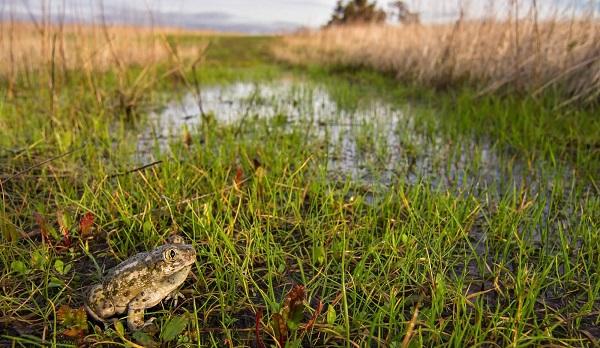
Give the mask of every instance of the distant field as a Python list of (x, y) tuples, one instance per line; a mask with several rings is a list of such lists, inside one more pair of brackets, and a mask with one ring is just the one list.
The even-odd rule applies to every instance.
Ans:
[[(600, 339), (600, 120), (597, 115), (598, 45), (596, 24), (574, 23), (570, 36), (562, 23), (551, 29), (540, 23), (538, 37), (530, 23), (517, 41), (508, 25), (461, 23), (461, 27), (343, 28), (285, 37), (240, 36), (161, 29), (68, 26), (64, 27), (1, 23), (0, 40), (0, 96), (0, 346), (276, 346), (404, 347), (427, 346), (595, 346)], [(173, 232), (182, 235), (199, 253), (177, 306), (165, 301), (146, 313), (157, 318), (155, 327), (145, 332), (127, 332), (120, 323), (94, 323), (82, 309), (85, 290), (112, 267), (136, 253), (160, 246)]]

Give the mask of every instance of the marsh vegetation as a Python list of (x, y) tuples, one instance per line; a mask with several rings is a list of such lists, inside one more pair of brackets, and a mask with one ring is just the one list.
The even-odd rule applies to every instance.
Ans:
[[(303, 346), (592, 346), (600, 340), (600, 186), (600, 120), (598, 116), (598, 23), (591, 18), (574, 23), (521, 23), (516, 41), (513, 23), (461, 23), (454, 26), (346, 27), (287, 37), (236, 36), (157, 28), (149, 29), (2, 23), (0, 83), (0, 344), (15, 346), (124, 345)], [(195, 246), (198, 256), (177, 307), (163, 303), (148, 312), (158, 318), (154, 332), (127, 332), (120, 323), (103, 324), (89, 320), (81, 310), (86, 286), (97, 282), (105, 271), (132, 255), (161, 245), (171, 234), (179, 234)], [(354, 45), (342, 44), (338, 37), (355, 37)]]

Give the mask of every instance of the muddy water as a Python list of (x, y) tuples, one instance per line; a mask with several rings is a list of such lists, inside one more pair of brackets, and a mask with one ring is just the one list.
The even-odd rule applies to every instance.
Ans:
[(265, 84), (239, 83), (223, 86), (204, 88), (200, 97), (190, 94), (170, 103), (163, 109), (150, 115), (150, 126), (140, 135), (137, 149), (145, 161), (150, 161), (155, 150), (162, 151), (168, 148), (171, 141), (180, 141), (182, 129), (186, 128), (192, 131), (202, 123), (201, 109), (222, 124), (233, 124), (246, 122), (251, 117), (269, 118), (284, 115), (288, 126), (300, 125), (309, 133), (318, 137), (327, 143), (328, 154), (327, 173), (332, 180), (339, 181), (350, 180), (370, 187), (385, 186), (398, 181), (413, 183), (425, 181), (439, 188), (449, 188), (476, 193), (492, 187), (501, 190), (515, 186), (534, 183), (540, 180), (531, 169), (508, 154), (497, 151), (486, 142), (467, 142), (458, 146), (440, 137), (427, 134), (416, 126), (415, 120), (418, 116), (410, 105), (396, 106), (377, 99), (371, 100), (351, 109), (340, 108), (324, 86), (288, 80)]

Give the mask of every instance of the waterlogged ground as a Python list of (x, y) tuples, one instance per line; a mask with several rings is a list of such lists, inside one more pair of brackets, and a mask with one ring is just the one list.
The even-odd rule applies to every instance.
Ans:
[[(374, 188), (401, 182), (413, 184), (427, 182), (434, 188), (473, 192), (519, 188), (524, 185), (537, 187), (540, 180), (551, 180), (555, 175), (568, 180), (573, 169), (568, 166), (544, 175), (541, 171), (542, 163), (526, 163), (516, 155), (494, 149), (489, 141), (472, 139), (456, 144), (424, 126), (420, 118), (426, 112), (436, 114), (436, 110), (420, 110), (409, 102), (392, 104), (380, 98), (366, 98), (352, 108), (339, 107), (324, 85), (301, 80), (288, 79), (267, 83), (239, 82), (223, 86), (204, 87), (201, 94), (189, 93), (150, 114), (148, 127), (139, 137), (137, 151), (138, 160), (149, 162), (157, 158), (151, 154), (168, 151), (170, 142), (180, 143), (186, 134), (199, 131), (203, 122), (214, 122), (218, 125), (232, 125), (239, 133), (247, 123), (256, 123), (259, 119), (268, 120), (285, 131), (300, 128), (308, 141), (320, 141), (326, 149), (326, 163), (321, 163), (326, 169), (331, 181), (342, 182), (346, 180)], [(435, 124), (427, 126), (435, 129)]]
[[(457, 142), (442, 135), (436, 129), (435, 117), (445, 117), (436, 110), (424, 109), (409, 102), (391, 103), (384, 98), (366, 98), (350, 109), (339, 106), (324, 85), (303, 80), (287, 79), (263, 84), (244, 82), (204, 88), (200, 96), (190, 93), (151, 114), (148, 127), (139, 138), (138, 153), (144, 161), (152, 161), (171, 151), (169, 144), (179, 145), (190, 134), (202, 133), (202, 124), (232, 127), (241, 138), (257, 136), (256, 130), (245, 132), (252, 124), (264, 122), (267, 136), (277, 136), (282, 133), (296, 134), (301, 140), (293, 146), (317, 146), (319, 150), (309, 155), (315, 170), (322, 173), (328, 186), (340, 188), (341, 198), (349, 207), (358, 199), (376, 211), (385, 210), (387, 205), (403, 204), (410, 215), (411, 201), (397, 191), (398, 186), (410, 191), (423, 189), (450, 198), (448, 204), (460, 204), (453, 200), (465, 200), (475, 204), (467, 213), (468, 224), (458, 223), (459, 236), (454, 237), (458, 244), (435, 257), (455, 259), (447, 269), (449, 280), (465, 298), (463, 311), (477, 318), (477, 308), (485, 308), (502, 318), (514, 303), (522, 307), (524, 299), (515, 294), (517, 290), (530, 300), (532, 315), (543, 322), (548, 312), (565, 313), (586, 305), (590, 315), (578, 314), (580, 329), (588, 336), (599, 337), (598, 312), (600, 303), (596, 295), (588, 296), (577, 290), (581, 285), (560, 284), (563, 277), (571, 282), (586, 282), (595, 288), (599, 286), (595, 271), (582, 269), (584, 276), (574, 276), (572, 267), (582, 259), (593, 261), (597, 252), (586, 249), (597, 244), (597, 217), (587, 216), (585, 204), (597, 204), (592, 183), (577, 178), (573, 166), (567, 163), (557, 166), (542, 160), (529, 162), (509, 150), (497, 148), (488, 139), (464, 138)], [(435, 223), (418, 219), (421, 228), (436, 235), (458, 218), (452, 213)], [(532, 271), (536, 274), (533, 279), (504, 288), (500, 280), (516, 281), (519, 276), (529, 277)], [(535, 272), (535, 261), (548, 256), (556, 261)], [(361, 267), (365, 267), (365, 255), (349, 251)], [(530, 282), (544, 282), (545, 277), (556, 277), (546, 285), (536, 289)], [(384, 240), (370, 248), (386, 248)], [(386, 224), (397, 224), (396, 217), (390, 217)], [(395, 236), (406, 243), (407, 233)], [(403, 286), (397, 283), (389, 289), (394, 292)], [(432, 206), (436, 215), (442, 213)], [(477, 306), (471, 300), (481, 301)], [(377, 227), (364, 226), (367, 230)]]
[[(3, 198), (4, 217), (18, 214), (13, 223), (28, 236), (2, 245), (0, 345), (104, 344), (256, 346), (268, 345), (309, 346), (524, 346), (528, 345), (591, 346), (600, 339), (600, 236), (600, 203), (594, 176), (581, 175), (574, 163), (544, 156), (533, 158), (501, 145), (495, 138), (452, 135), (441, 128), (444, 112), (407, 100), (397, 100), (384, 93), (354, 93), (356, 83), (294, 77), (266, 82), (242, 82), (202, 87), (201, 94), (191, 93), (172, 98), (134, 124), (118, 121), (86, 140), (83, 154), (54, 159), (50, 168), (39, 166), (21, 181), (5, 180), (3, 190), (19, 193)], [(186, 298), (174, 306), (165, 302), (147, 314), (157, 318), (155, 330), (144, 334), (127, 332), (115, 324), (93, 323), (80, 313), (85, 287), (100, 280), (102, 273), (129, 256), (162, 244), (171, 232), (183, 235), (198, 250), (198, 259), (182, 289)], [(60, 232), (71, 235), (67, 246)]]

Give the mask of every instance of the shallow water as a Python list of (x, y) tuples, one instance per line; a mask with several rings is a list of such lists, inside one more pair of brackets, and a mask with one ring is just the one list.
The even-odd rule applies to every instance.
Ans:
[[(452, 194), (465, 197), (474, 195), (489, 218), (494, 216), (498, 203), (508, 195), (525, 192), (525, 200), (543, 200), (542, 223), (519, 232), (520, 237), (536, 249), (550, 248), (559, 241), (558, 224), (568, 230), (575, 219), (571, 216), (550, 216), (553, 185), (564, 185), (569, 182), (570, 172), (548, 171), (542, 162), (530, 163), (506, 151), (502, 151), (483, 139), (463, 140), (457, 144), (436, 132), (419, 127), (419, 110), (409, 104), (401, 105), (391, 104), (381, 99), (373, 98), (352, 109), (341, 108), (325, 87), (309, 83), (287, 80), (266, 84), (238, 83), (226, 86), (204, 88), (201, 97), (203, 111), (213, 115), (216, 122), (223, 125), (248, 125), (257, 118), (266, 118), (275, 123), (282, 123), (289, 129), (297, 127), (309, 137), (325, 144), (328, 158), (320, 163), (332, 184), (352, 182), (351, 189), (345, 193), (350, 200), (352, 196), (359, 196), (369, 204), (377, 204), (390, 185), (422, 183)], [(147, 154), (168, 149), (169, 142), (180, 142), (182, 129), (187, 128), (193, 133), (202, 122), (198, 100), (192, 93), (172, 102), (162, 110), (150, 115), (150, 127), (143, 132), (138, 143), (138, 153)], [(497, 241), (490, 237), (486, 218), (479, 214), (476, 222), (469, 231), (469, 242), (462, 246), (467, 254), (472, 252), (480, 258), (479, 262), (490, 265), (503, 264), (509, 271), (513, 272), (513, 261), (503, 259), (504, 255), (494, 252)], [(454, 270), (457, 274), (466, 273), (469, 279), (482, 286), (465, 289), (467, 293), (481, 291), (490, 287), (488, 270), (471, 259), (463, 264), (457, 264)], [(581, 243), (574, 239), (570, 244), (578, 249)], [(496, 297), (489, 295), (489, 303), (495, 303)], [(554, 303), (549, 296), (548, 303)], [(146, 161), (154, 160), (149, 156)]]
[(527, 164), (508, 153), (499, 151), (485, 141), (470, 141), (457, 145), (439, 136), (433, 136), (418, 128), (415, 121), (419, 116), (411, 105), (396, 106), (379, 99), (372, 99), (352, 109), (340, 108), (324, 86), (290, 80), (283, 80), (275, 82), (259, 84), (240, 82), (229, 85), (203, 88), (199, 101), (197, 96), (191, 93), (166, 105), (162, 110), (152, 113), (149, 118), (149, 125), (138, 138), (137, 151), (143, 162), (151, 162), (154, 149), (164, 152), (172, 141), (179, 141), (184, 127), (193, 132), (202, 122), (200, 106), (220, 124), (243, 124), (257, 118), (280, 118), (290, 127), (301, 125), (308, 135), (316, 137), (327, 144), (327, 173), (332, 181), (352, 181), (366, 186), (367, 190), (387, 186), (396, 182), (427, 182), (437, 188), (473, 193), (494, 191), (499, 192), (524, 185), (531, 187), (537, 186), (542, 178), (537, 168), (539, 164)]

